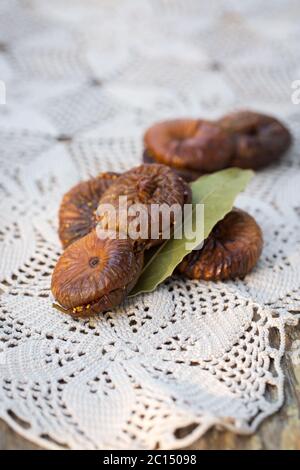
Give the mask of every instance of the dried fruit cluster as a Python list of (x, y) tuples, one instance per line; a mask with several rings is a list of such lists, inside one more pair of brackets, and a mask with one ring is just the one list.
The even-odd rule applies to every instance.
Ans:
[[(191, 191), (189, 185), (185, 182), (166, 165), (142, 165), (119, 176), (115, 174), (101, 174), (96, 178), (80, 184), (71, 189), (64, 197), (61, 206), (59, 216), (60, 225), (59, 234), (63, 245), (66, 249), (58, 261), (53, 272), (51, 289), (54, 296), (66, 312), (76, 316), (84, 316), (105, 311), (121, 303), (136, 283), (143, 267), (144, 251), (162, 242), (162, 238), (158, 239), (151, 239), (151, 230), (146, 239), (142, 238), (135, 240), (123, 233), (121, 237), (112, 237), (106, 218), (97, 215), (96, 210), (99, 204), (111, 204), (118, 210), (119, 196), (127, 196), (127, 205), (128, 209), (134, 204), (143, 204), (147, 211), (150, 222), (150, 210), (152, 204), (166, 204), (170, 206), (176, 203), (182, 206), (191, 201)], [(98, 223), (101, 229), (101, 238), (95, 227)], [(117, 231), (122, 229), (117, 225)]]
[(144, 161), (149, 163), (157, 162), (165, 164), (173, 168), (184, 178), (188, 181), (194, 180), (203, 174), (219, 170), (228, 167), (238, 167), (246, 169), (259, 169), (279, 159), (289, 147), (292, 141), (290, 132), (282, 123), (273, 117), (250, 111), (240, 111), (226, 115), (217, 121), (211, 121), (196, 119), (181, 119), (166, 121), (155, 124), (147, 130), (144, 136)]
[[(186, 181), (198, 178), (201, 174), (215, 171), (230, 166), (246, 168), (260, 168), (278, 159), (289, 147), (292, 139), (288, 130), (275, 118), (247, 111), (227, 115), (215, 122), (189, 119), (168, 121), (156, 124), (147, 131), (144, 138), (145, 146), (144, 159), (149, 162), (120, 175), (113, 173), (103, 173), (94, 178), (75, 186), (63, 198), (59, 214), (59, 235), (65, 251), (59, 259), (52, 275), (52, 293), (65, 311), (75, 316), (88, 316), (108, 310), (120, 304), (135, 285), (142, 271), (145, 250), (162, 243), (164, 237), (152, 238), (151, 225), (153, 221), (152, 204), (171, 206), (176, 203), (182, 207), (191, 201), (191, 190)], [(176, 269), (188, 278), (216, 281), (243, 277), (253, 269), (261, 254), (263, 243), (262, 231), (254, 219), (244, 211), (233, 209), (213, 229), (201, 249), (188, 254)], [(119, 210), (120, 196), (127, 196), (127, 211), (134, 205), (141, 203), (145, 209), (149, 232), (133, 240), (118, 219), (116, 229), (122, 237), (111, 237), (109, 222), (106, 215), (97, 211), (99, 204), (109, 205)], [(161, 232), (161, 221), (159, 217), (156, 221)], [(174, 221), (170, 218), (170, 232)], [(101, 228), (101, 238), (97, 231)]]

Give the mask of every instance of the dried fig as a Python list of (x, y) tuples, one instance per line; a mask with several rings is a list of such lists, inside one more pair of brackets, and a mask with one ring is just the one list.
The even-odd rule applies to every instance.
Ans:
[(107, 238), (101, 240), (97, 235), (96, 230), (92, 230), (89, 234), (71, 244), (60, 257), (53, 272), (51, 288), (53, 295), (66, 312), (74, 316), (90, 316), (94, 314), (103, 312), (120, 304), (134, 286), (140, 274), (143, 263), (143, 253), (136, 253), (133, 249), (133, 245), (130, 239), (123, 240)]
[(59, 236), (64, 248), (76, 240), (84, 236), (92, 230), (96, 224), (96, 218), (95, 214), (100, 198), (106, 190), (115, 180), (119, 176), (115, 173), (101, 173), (95, 178), (79, 183), (64, 195), (60, 208), (59, 215)]
[(219, 221), (213, 229), (211, 233), (205, 241), (202, 249), (191, 253), (185, 257), (178, 267), (179, 271), (191, 279), (199, 279), (217, 281), (238, 278), (242, 278), (254, 268), (261, 254), (263, 243), (262, 233), (260, 228), (252, 216), (242, 210), (234, 209), (225, 216), (223, 220)]
[(144, 136), (144, 143), (147, 154), (159, 163), (163, 163), (177, 169), (186, 169), (204, 172), (210, 172), (222, 169), (228, 166), (232, 155), (233, 149), (232, 136), (214, 122), (196, 119), (176, 119), (155, 124), (147, 130)]
[[(101, 197), (99, 206), (109, 204), (119, 210), (120, 196), (127, 196), (127, 207), (129, 208), (134, 205), (142, 205), (146, 212), (148, 233), (147, 231), (146, 236), (136, 241), (141, 249), (148, 248), (162, 242), (161, 234), (155, 239), (151, 237), (151, 224), (156, 223), (161, 229), (161, 220), (154, 220), (151, 216), (151, 208), (155, 205), (161, 206), (162, 205), (171, 206), (176, 204), (182, 207), (191, 201), (191, 190), (188, 184), (168, 167), (164, 165), (157, 164), (149, 165), (145, 164), (128, 171), (121, 175), (114, 184), (113, 183)], [(98, 219), (99, 225), (102, 229), (107, 229), (107, 219), (100, 214)], [(171, 213), (170, 223), (172, 224), (174, 220)], [(126, 217), (130, 223), (130, 217)], [(118, 225), (117, 230), (121, 230)]]
[(283, 124), (273, 117), (249, 111), (240, 111), (228, 115), (216, 122), (230, 135), (233, 136), (235, 147), (230, 166), (236, 166), (242, 168), (258, 169), (267, 165), (279, 159), (290, 146), (292, 141), (291, 135), (289, 131)]

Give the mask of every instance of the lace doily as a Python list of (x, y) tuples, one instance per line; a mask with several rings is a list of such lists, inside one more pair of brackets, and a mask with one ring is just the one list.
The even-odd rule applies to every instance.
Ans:
[[(97, 449), (176, 448), (189, 445), (214, 424), (238, 433), (252, 433), (265, 417), (275, 412), (283, 404), (283, 377), (280, 361), (285, 350), (284, 324), (300, 315), (300, 223), (299, 108), (291, 103), (291, 82), (299, 77), (299, 1), (273, 1), (271, 7), (261, 2), (166, 0), (78, 0), (26, 1), (2, 0), (0, 8), (0, 79), (6, 83), (7, 105), (0, 105), (0, 198), (1, 214), (0, 243), (1, 284), (0, 339), (0, 416), (23, 436), (47, 448)], [(62, 194), (78, 181), (107, 170), (122, 171), (141, 161), (143, 130), (156, 120), (178, 116), (218, 116), (237, 107), (248, 107), (276, 114), (287, 122), (295, 137), (295, 146), (280, 164), (258, 173), (237, 204), (254, 215), (263, 228), (265, 245), (262, 257), (254, 272), (243, 281), (220, 283), (195, 282), (172, 278), (153, 293), (132, 299), (114, 311), (90, 320), (75, 320), (53, 309), (49, 287), (52, 269), (61, 251), (57, 235), (57, 211)]]

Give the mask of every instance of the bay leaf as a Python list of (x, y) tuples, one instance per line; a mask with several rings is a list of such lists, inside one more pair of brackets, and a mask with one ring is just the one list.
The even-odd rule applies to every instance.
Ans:
[[(204, 225), (202, 233), (204, 241), (218, 221), (222, 219), (232, 209), (235, 199), (240, 192), (244, 190), (254, 174), (253, 170), (244, 170), (237, 168), (230, 168), (207, 175), (201, 177), (191, 184), (193, 209), (190, 215), (192, 219), (193, 228), (196, 221), (195, 212), (196, 208), (196, 204), (204, 204)], [(184, 236), (180, 239), (176, 239), (172, 238), (163, 243), (147, 260), (137, 284), (131, 292), (130, 297), (135, 296), (141, 293), (152, 292), (161, 283), (170, 276), (171, 276), (175, 269), (185, 256), (199, 245), (199, 240), (189, 240)], [(187, 242), (190, 246), (187, 250)]]

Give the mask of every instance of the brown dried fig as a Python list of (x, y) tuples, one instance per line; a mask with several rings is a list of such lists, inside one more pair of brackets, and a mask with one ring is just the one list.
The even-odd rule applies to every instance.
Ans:
[(77, 239), (81, 238), (91, 231), (96, 226), (96, 211), (100, 198), (106, 190), (115, 180), (119, 176), (115, 173), (101, 173), (95, 178), (80, 183), (75, 186), (64, 195), (59, 212), (59, 236), (63, 246), (65, 248)]
[(231, 135), (224, 131), (220, 126), (213, 122), (196, 119), (176, 119), (155, 124), (147, 130), (144, 136), (144, 143), (147, 154), (159, 163), (163, 163), (177, 169), (186, 169), (204, 172), (210, 172), (219, 170), (228, 166), (233, 152), (233, 145)]
[[(169, 207), (176, 204), (182, 207), (191, 201), (191, 190), (188, 184), (168, 167), (164, 165), (157, 164), (149, 165), (145, 164), (128, 171), (121, 175), (114, 184), (111, 185), (101, 198), (99, 208), (109, 204), (119, 210), (120, 196), (126, 196), (128, 209), (135, 205), (142, 205), (146, 213), (146, 220), (148, 231), (145, 237), (135, 240), (140, 249), (148, 248), (157, 244), (161, 243), (163, 237), (160, 233), (157, 239), (151, 238), (151, 225), (155, 223), (161, 230), (161, 220), (159, 215), (157, 221), (151, 216), (151, 210), (154, 204), (160, 206), (164, 204)], [(98, 214), (99, 227), (105, 230), (108, 228), (108, 222), (106, 217)], [(129, 223), (135, 218), (128, 215), (127, 219)], [(170, 224), (174, 222), (173, 214), (171, 213)], [(121, 230), (119, 225), (116, 230)]]
[(199, 279), (215, 281), (238, 278), (242, 278), (254, 268), (261, 254), (263, 243), (262, 233), (260, 228), (252, 216), (242, 210), (234, 209), (225, 216), (223, 220), (219, 221), (213, 229), (211, 233), (205, 241), (202, 249), (191, 253), (185, 257), (178, 267), (179, 271), (191, 279)]
[(143, 254), (134, 252), (132, 243), (129, 239), (123, 240), (106, 238), (101, 240), (97, 235), (95, 229), (87, 235), (71, 244), (60, 257), (53, 272), (51, 288), (53, 295), (66, 312), (74, 316), (88, 316), (106, 311), (120, 304), (136, 283), (141, 271), (143, 263)]
[(290, 132), (283, 124), (273, 117), (249, 111), (240, 111), (228, 115), (216, 122), (230, 135), (234, 138), (235, 148), (230, 166), (236, 166), (241, 168), (254, 169), (258, 169), (267, 165), (279, 159), (291, 145), (292, 139)]

